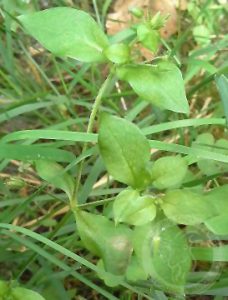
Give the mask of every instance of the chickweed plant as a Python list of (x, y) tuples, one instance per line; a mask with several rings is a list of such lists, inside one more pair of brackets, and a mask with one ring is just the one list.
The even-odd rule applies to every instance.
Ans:
[[(21, 262), (21, 271), (8, 281), (4, 277), (0, 283), (0, 300), (27, 300), (58, 299), (50, 296), (31, 281), (26, 288), (18, 287), (16, 282), (37, 257), (52, 263), (66, 275), (72, 276), (106, 299), (132, 299), (131, 295), (137, 295), (138, 299), (188, 299), (188, 295), (202, 295), (227, 296), (227, 270), (224, 265), (228, 260), (228, 249), (226, 244), (228, 233), (228, 186), (224, 180), (206, 189), (204, 183), (228, 172), (228, 139), (215, 137), (210, 133), (203, 133), (196, 136), (191, 147), (148, 138), (158, 133), (175, 128), (215, 124), (225, 127), (225, 118), (189, 118), (190, 111), (181, 70), (181, 62), (175, 53), (160, 36), (160, 29), (165, 25), (167, 18), (160, 14), (146, 15), (138, 8), (130, 10), (137, 21), (128, 29), (112, 37), (107, 36), (100, 26), (87, 12), (69, 7), (55, 7), (21, 15), (14, 20), (14, 35), (18, 27), (22, 28), (52, 54), (56, 63), (59, 58), (86, 68), (93, 66), (95, 77), (99, 69), (104, 79), (98, 90), (89, 113), (88, 123), (86, 131), (61, 130), (53, 128), (14, 131), (2, 137), (0, 143), (2, 164), (7, 164), (7, 160), (20, 160), (29, 164), (28, 169), (45, 182), (35, 193), (50, 187), (58, 191), (55, 201), (65, 203), (65, 215), (51, 234), (44, 234), (8, 221), (10, 216), (5, 214), (1, 219), (1, 235), (7, 249), (7, 237), (18, 242), (25, 248), (35, 252)], [(120, 113), (108, 102), (117, 83), (121, 86), (130, 88), (130, 96), (138, 95), (139, 100), (132, 100), (132, 114)], [(147, 126), (142, 117), (139, 125), (132, 116), (151, 104), (155, 111), (165, 113), (169, 111), (180, 120)], [(227, 95), (227, 79), (223, 72), (218, 72), (216, 79), (222, 99)], [(138, 47), (144, 47), (154, 55), (152, 60), (143, 62)], [(62, 246), (60, 242), (70, 234), (74, 237), (73, 230), (78, 237), (74, 244)], [(52, 100), (59, 108), (63, 116), (69, 105), (59, 98)], [(65, 226), (72, 216), (77, 224), (70, 232)], [(59, 299), (77, 299), (74, 295), (61, 290), (62, 295)], [(88, 198), (98, 177), (100, 178), (94, 191), (93, 202)], [(69, 141), (67, 150), (59, 149), (62, 141)], [(91, 280), (91, 274), (81, 270), (86, 268), (96, 275), (96, 280)], [(131, 293), (118, 295), (120, 286)], [(36, 103), (37, 109), (49, 104), (41, 101)], [(74, 144), (82, 147), (76, 158)], [(154, 155), (154, 150), (165, 151), (163, 156)], [(31, 144), (43, 138), (49, 142)], [(19, 205), (18, 212), (26, 206), (25, 202)], [(106, 192), (99, 194), (99, 186)], [(30, 289), (39, 289), (42, 295)], [(12, 108), (9, 113), (13, 114), (17, 108)], [(70, 265), (66, 258), (75, 262)], [(166, 47), (165, 51), (160, 51), (161, 47)]]

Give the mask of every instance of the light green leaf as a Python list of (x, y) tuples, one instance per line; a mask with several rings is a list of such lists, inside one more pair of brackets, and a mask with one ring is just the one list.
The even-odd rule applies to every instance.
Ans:
[(136, 256), (132, 256), (130, 263), (127, 269), (126, 276), (127, 280), (130, 281), (134, 282), (138, 281), (147, 280), (148, 276), (140, 264), (139, 264), (138, 260)]
[(117, 70), (117, 74), (120, 79), (127, 81), (138, 95), (144, 99), (161, 108), (169, 110), (189, 114), (189, 108), (185, 93), (184, 84), (181, 72), (174, 64), (167, 62), (161, 62), (156, 65), (130, 65), (120, 66)]
[(36, 167), (36, 170), (39, 176), (44, 180), (54, 185), (55, 187), (65, 191), (69, 198), (71, 198), (73, 194), (74, 186), (74, 181), (73, 179), (68, 173), (64, 172), (64, 168), (60, 165), (54, 162), (41, 160), (35, 163)]
[(115, 275), (123, 275), (127, 268), (133, 250), (131, 240), (131, 236), (132, 232), (129, 228), (123, 225), (115, 226), (115, 224), (102, 215), (97, 215), (86, 212), (77, 210), (75, 213), (77, 228), (82, 241), (86, 248), (94, 254), (98, 256), (103, 260), (106, 271), (111, 273)]
[(150, 176), (147, 167), (150, 157), (150, 147), (148, 141), (137, 126), (123, 119), (106, 114), (104, 114), (101, 119), (98, 137), (99, 149), (108, 171), (116, 180), (129, 185), (136, 189), (146, 187), (150, 181)]
[(222, 215), (227, 215), (228, 217), (228, 184), (225, 185), (220, 187), (218, 187), (213, 189), (207, 193), (206, 192), (205, 198), (208, 203), (208, 206), (210, 206), (214, 207), (215, 211), (215, 216)]
[(166, 156), (168, 157), (163, 157), (155, 161), (152, 168), (151, 174), (153, 182), (153, 186), (158, 189), (162, 189), (175, 188), (179, 187), (183, 181), (187, 172), (187, 162), (180, 156)]
[(13, 288), (11, 294), (13, 300), (45, 300), (42, 296), (35, 292), (31, 290), (19, 287), (15, 288)]
[(70, 152), (52, 147), (41, 146), (35, 145), (27, 145), (5, 144), (1, 144), (0, 147), (0, 159), (13, 159), (25, 161), (32, 160), (48, 160), (62, 162), (70, 162), (74, 160), (75, 156)]
[[(120, 285), (121, 282), (123, 282), (124, 277), (123, 275), (119, 276), (118, 275), (114, 275), (108, 272), (99, 272), (97, 273), (99, 277), (100, 278), (104, 281), (107, 286), (111, 287), (115, 287), (119, 285)], [(101, 269), (102, 271), (106, 271), (105, 270), (104, 264), (102, 260), (99, 260), (97, 264), (97, 267)]]
[(153, 30), (150, 25), (146, 24), (139, 24), (137, 28), (137, 35), (138, 39), (144, 47), (152, 51), (152, 52), (156, 52), (158, 49), (160, 39), (159, 34), (157, 30)]
[(135, 190), (130, 189), (126, 189), (119, 194), (116, 198), (113, 204), (114, 218), (116, 223), (123, 222), (127, 223), (131, 225), (139, 226), (148, 223), (154, 219), (156, 215), (156, 207), (153, 201), (153, 197), (148, 195), (144, 196), (140, 196), (139, 192)]
[(197, 43), (202, 46), (208, 45), (210, 42), (210, 37), (211, 35), (209, 29), (205, 26), (207, 25), (202, 24), (202, 25), (195, 26), (193, 29), (193, 35)]
[(119, 64), (125, 63), (129, 61), (130, 55), (130, 49), (128, 45), (121, 43), (117, 44), (114, 44), (105, 49), (104, 53), (108, 59), (114, 63)]
[[(0, 297), (3, 297), (6, 295), (10, 288), (9, 284), (8, 283), (4, 281), (0, 281)], [(1, 299), (3, 298), (0, 298)]]
[[(204, 150), (209, 150), (212, 152), (220, 154), (228, 154), (228, 141), (224, 139), (220, 139), (216, 141), (215, 140), (212, 134), (208, 133), (204, 133), (204, 134), (199, 135), (196, 140), (193, 144), (192, 147)], [(197, 164), (202, 173), (207, 175), (209, 176), (217, 173), (221, 173), (228, 172), (228, 163), (205, 159), (200, 159)]]
[(224, 111), (226, 119), (226, 123), (228, 127), (228, 100), (227, 102), (228, 96), (228, 80), (227, 76), (224, 75), (226, 74), (221, 74), (220, 76), (216, 76), (215, 79), (216, 84), (221, 98), (222, 104), (223, 102)]
[(228, 213), (227, 215), (223, 214), (224, 215), (217, 216), (210, 219), (206, 221), (205, 220), (205, 224), (209, 230), (216, 234), (221, 235), (227, 235), (228, 233)]
[(25, 15), (18, 17), (19, 20), (28, 32), (30, 34), (40, 42), (43, 46), (56, 55), (66, 57), (70, 57), (85, 62), (101, 62), (105, 60), (105, 57), (103, 51), (108, 45), (108, 40), (104, 33), (90, 15), (82, 11), (67, 7), (59, 7), (48, 9), (38, 12)]
[(166, 216), (171, 220), (179, 224), (192, 225), (200, 224), (208, 219), (213, 216), (215, 212), (214, 207), (209, 206), (204, 196), (187, 190), (174, 190), (167, 193), (163, 198), (162, 208)]
[(133, 240), (134, 249), (139, 262), (147, 274), (151, 275), (152, 279), (160, 285), (165, 291), (183, 293), (186, 277), (190, 269), (191, 263), (191, 258), (187, 242), (181, 230), (176, 225), (165, 219), (157, 221), (158, 220), (146, 225), (137, 227), (135, 228)]

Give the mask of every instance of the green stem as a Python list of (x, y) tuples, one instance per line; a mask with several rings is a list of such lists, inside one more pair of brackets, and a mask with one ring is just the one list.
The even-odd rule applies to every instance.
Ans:
[[(106, 79), (103, 83), (95, 99), (90, 116), (88, 125), (87, 129), (87, 133), (92, 133), (95, 119), (101, 103), (102, 99), (110, 84), (113, 78), (113, 72), (110, 72), (110, 73)], [(70, 202), (72, 208), (76, 208), (77, 204), (77, 195), (81, 179), (85, 160), (84, 158), (79, 165), (78, 175), (76, 181), (72, 198)], [(83, 153), (87, 150), (88, 144), (89, 143), (85, 143), (83, 147), (82, 152)]]

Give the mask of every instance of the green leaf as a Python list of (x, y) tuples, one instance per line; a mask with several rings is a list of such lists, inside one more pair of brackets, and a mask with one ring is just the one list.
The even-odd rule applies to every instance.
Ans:
[(115, 223), (123, 222), (127, 223), (131, 225), (139, 226), (148, 223), (154, 219), (156, 215), (156, 207), (153, 201), (153, 197), (148, 195), (144, 196), (140, 196), (139, 192), (135, 190), (130, 189), (126, 189), (119, 194), (116, 198), (113, 204), (113, 207)]
[(44, 180), (54, 185), (55, 187), (65, 191), (69, 198), (71, 198), (73, 194), (74, 186), (74, 181), (73, 179), (68, 173), (64, 172), (64, 168), (60, 165), (54, 162), (41, 160), (35, 163), (36, 167), (36, 170), (39, 176)]
[[(212, 134), (208, 133), (204, 133), (204, 134), (199, 135), (196, 140), (193, 144), (192, 147), (204, 150), (209, 150), (215, 153), (216, 154), (228, 154), (228, 141), (224, 139), (220, 139), (215, 142), (215, 140)], [(228, 163), (205, 159), (200, 159), (197, 164), (202, 173), (207, 175), (209, 176), (217, 173), (221, 173), (228, 172)]]
[(117, 44), (114, 44), (105, 49), (104, 53), (109, 60), (114, 63), (119, 64), (125, 63), (129, 61), (130, 55), (130, 49), (128, 45), (121, 43)]
[(134, 282), (137, 281), (147, 280), (148, 276), (142, 267), (139, 263), (137, 258), (136, 256), (132, 256), (130, 263), (127, 269), (126, 276), (127, 280), (130, 281)]
[(134, 188), (143, 188), (149, 184), (150, 180), (150, 176), (147, 168), (150, 158), (150, 147), (148, 141), (137, 126), (123, 119), (113, 116), (107, 114), (103, 114), (101, 119), (98, 137), (98, 142), (101, 155), (105, 163), (107, 170), (113, 178)]
[(176, 225), (165, 219), (158, 221), (158, 220), (146, 225), (137, 227), (135, 228), (133, 240), (134, 249), (139, 262), (147, 274), (151, 275), (152, 279), (160, 285), (165, 291), (183, 293), (186, 277), (190, 269), (191, 263), (191, 258), (187, 242), (181, 230)]
[[(103, 280), (105, 282), (106, 286), (112, 287), (116, 287), (116, 286), (120, 285), (121, 282), (123, 282), (124, 277), (123, 275), (119, 276), (118, 275), (114, 275), (108, 272), (98, 272), (98, 274), (99, 278)], [(104, 264), (102, 260), (99, 260), (97, 264), (97, 267), (101, 269), (102, 271), (106, 271), (105, 270)]]
[(215, 212), (214, 207), (209, 206), (204, 196), (187, 190), (174, 190), (167, 193), (163, 198), (162, 208), (167, 218), (179, 224), (192, 225), (200, 224), (208, 219), (213, 216)]
[(45, 300), (42, 296), (35, 292), (31, 290), (19, 287), (17, 287), (12, 289), (11, 296), (13, 300)]
[(180, 156), (166, 156), (168, 157), (163, 157), (155, 161), (152, 168), (151, 175), (153, 182), (153, 186), (158, 189), (162, 189), (175, 188), (179, 187), (183, 181), (187, 172), (187, 162)]
[(82, 11), (67, 7), (59, 7), (48, 9), (38, 12), (25, 15), (18, 17), (19, 20), (28, 32), (31, 35), (39, 41), (43, 46), (56, 55), (66, 57), (70, 57), (85, 62), (101, 62), (105, 60), (105, 57), (103, 51), (108, 45), (108, 40), (104, 33), (90, 15)]
[(141, 97), (146, 100), (155, 105), (161, 108), (169, 110), (189, 114), (189, 108), (185, 93), (184, 84), (181, 72), (174, 64), (167, 62), (161, 62), (156, 65), (130, 65), (120, 66), (117, 70), (117, 74), (119, 78), (128, 82), (136, 93)]
[[(0, 281), (0, 297), (4, 297), (6, 294), (7, 296), (8, 290), (9, 292), (10, 287), (8, 283), (4, 281)], [(0, 298), (1, 299), (3, 298)]]
[(74, 160), (75, 156), (70, 152), (52, 147), (41, 146), (33, 145), (29, 145), (1, 144), (0, 147), (0, 159), (13, 159), (25, 161), (32, 160), (48, 160), (62, 162), (70, 162)]
[(227, 198), (228, 192), (228, 184), (226, 184), (226, 185), (212, 189), (210, 192), (206, 193), (205, 198), (208, 203), (208, 206), (210, 206), (214, 207), (215, 211), (215, 216), (218, 215), (227, 215), (228, 217), (228, 196)]
[(148, 24), (139, 24), (137, 28), (137, 35), (138, 39), (144, 47), (152, 51), (152, 52), (156, 52), (158, 50), (160, 39), (159, 34), (157, 30), (153, 30)]
[(215, 81), (221, 98), (222, 104), (223, 102), (224, 111), (226, 119), (227, 127), (228, 125), (228, 101), (227, 103), (228, 95), (228, 77), (223, 74), (219, 76), (217, 76), (215, 77)]
[(228, 214), (222, 214), (224, 215), (217, 216), (210, 219), (206, 221), (205, 220), (205, 224), (209, 230), (216, 234), (221, 235), (227, 235), (228, 233)]
[(115, 275), (123, 275), (127, 268), (133, 250), (131, 240), (131, 236), (132, 232), (129, 228), (123, 225), (120, 225), (116, 227), (114, 223), (109, 220), (104, 216), (92, 214), (84, 211), (77, 210), (75, 213), (77, 228), (82, 241), (86, 248), (94, 254), (100, 257), (104, 261), (105, 270)]

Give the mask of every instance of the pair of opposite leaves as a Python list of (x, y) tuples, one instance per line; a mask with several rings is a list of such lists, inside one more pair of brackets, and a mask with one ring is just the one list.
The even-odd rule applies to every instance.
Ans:
[[(108, 38), (90, 15), (82, 11), (71, 8), (63, 7), (58, 7), (18, 17), (19, 20), (28, 32), (50, 51), (59, 56), (73, 58), (83, 62), (95, 63), (108, 62), (108, 55), (109, 49), (121, 48), (125, 48), (126, 44), (118, 44), (110, 45)], [(122, 80), (127, 81), (133, 89), (141, 98), (150, 102), (164, 109), (188, 114), (189, 108), (185, 93), (182, 75), (179, 69), (172, 63), (166, 61), (162, 61), (156, 65), (134, 64), (117, 64), (116, 69), (117, 76)], [(111, 56), (114, 57), (120, 53), (114, 51)], [(114, 47), (118, 45), (121, 47)], [(110, 59), (114, 62), (116, 60)]]
[(19, 287), (12, 287), (11, 288), (10, 283), (4, 281), (0, 281), (0, 299), (8, 300), (6, 299), (15, 300), (44, 300), (44, 298), (42, 296), (35, 292), (31, 290)]

